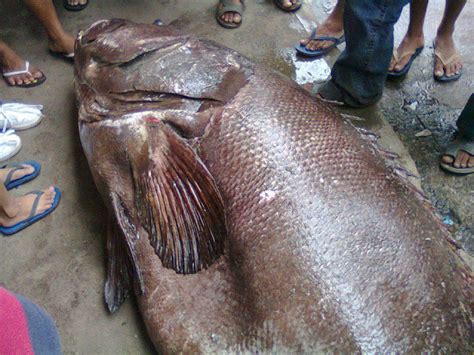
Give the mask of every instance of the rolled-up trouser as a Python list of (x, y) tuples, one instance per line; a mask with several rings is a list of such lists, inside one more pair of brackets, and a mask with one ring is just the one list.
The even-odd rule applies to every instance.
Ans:
[(332, 70), (332, 81), (342, 92), (346, 103), (353, 106), (366, 106), (376, 102), (381, 98), (393, 49), (393, 35), (394, 25), (399, 19), (402, 9), (410, 0), (346, 0), (344, 12), (344, 26), (346, 42), (346, 47), (337, 60)]
[(457, 126), (460, 134), (464, 137), (470, 140), (474, 140), (474, 92), (470, 97), (468, 101), (460, 115), (457, 121)]
[(27, 299), (19, 295), (15, 295), (4, 288), (0, 287), (0, 354), (20, 354), (24, 355), (31, 354), (45, 354), (52, 355), (61, 354), (61, 347), (58, 333), (53, 320), (45, 311)]

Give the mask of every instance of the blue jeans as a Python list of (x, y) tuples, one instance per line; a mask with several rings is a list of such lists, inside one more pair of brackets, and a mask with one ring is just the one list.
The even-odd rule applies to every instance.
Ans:
[(365, 106), (373, 104), (381, 98), (393, 49), (393, 33), (394, 25), (399, 19), (402, 9), (410, 0), (346, 0), (344, 12), (344, 24), (346, 43), (346, 47), (337, 60), (332, 70), (332, 82), (341, 92), (344, 98), (344, 102), (352, 106)]

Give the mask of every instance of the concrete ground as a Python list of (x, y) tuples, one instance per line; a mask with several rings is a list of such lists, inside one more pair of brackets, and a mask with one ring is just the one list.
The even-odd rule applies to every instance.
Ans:
[[(34, 89), (10, 88), (0, 81), (0, 100), (43, 104), (46, 117), (39, 127), (19, 133), (24, 143), (23, 149), (12, 161), (34, 159), (42, 163), (43, 169), (39, 178), (16, 192), (20, 193), (51, 184), (59, 186), (63, 192), (61, 204), (52, 215), (17, 235), (0, 239), (0, 282), (13, 291), (25, 295), (44, 307), (56, 319), (65, 353), (149, 353), (153, 351), (133, 300), (127, 301), (116, 315), (108, 315), (104, 307), (102, 294), (105, 265), (104, 247), (106, 215), (91, 178), (79, 141), (73, 91), (73, 69), (71, 65), (48, 54), (46, 40), (39, 24), (18, 1), (0, 0), (1, 13), (0, 37), (20, 54), (42, 69), (48, 77), (46, 84)], [(431, 43), (442, 13), (443, 0), (431, 0), (425, 28), (427, 46), (404, 81), (387, 84), (382, 102), (370, 109), (346, 112), (366, 119), (355, 123), (369, 128), (381, 135), (382, 144), (399, 153), (405, 166), (420, 173), (422, 187), (442, 214), (467, 253), (474, 255), (474, 215), (472, 211), (474, 192), (474, 176), (456, 177), (441, 172), (438, 167), (438, 155), (452, 134), (455, 120), (474, 88), (474, 43), (471, 38), (469, 19), (474, 18), (474, 2), (469, 0), (457, 24), (456, 39), (465, 62), (464, 76), (457, 82), (443, 85), (432, 80), (433, 49)], [(224, 30), (214, 20), (215, 0), (190, 1), (186, 0), (91, 0), (89, 8), (76, 14), (64, 11), (59, 0), (56, 5), (66, 30), (75, 33), (97, 19), (119, 17), (149, 23), (158, 17), (166, 23), (175, 20), (180, 27), (238, 50), (255, 61), (263, 63), (292, 77), (308, 87), (326, 80), (332, 64), (344, 45), (323, 59), (304, 61), (296, 59), (292, 48), (307, 30), (324, 19), (334, 3), (328, 0), (305, 1), (304, 8), (295, 15), (281, 12), (269, 1), (248, 1), (243, 24), (238, 30)], [(396, 44), (400, 41), (409, 19), (405, 10), (396, 30)], [(414, 134), (425, 129), (431, 130), (431, 137), (417, 138)]]

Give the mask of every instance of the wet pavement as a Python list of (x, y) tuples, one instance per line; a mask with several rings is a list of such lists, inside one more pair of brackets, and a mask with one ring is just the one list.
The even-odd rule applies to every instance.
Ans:
[[(95, 189), (79, 142), (73, 92), (73, 70), (71, 65), (48, 54), (45, 37), (38, 23), (19, 2), (0, 0), (1, 13), (0, 38), (12, 46), (20, 54), (42, 69), (48, 77), (46, 84), (34, 89), (17, 89), (0, 82), (0, 100), (43, 104), (46, 117), (38, 128), (19, 133), (23, 140), (23, 149), (13, 160), (18, 161), (34, 159), (43, 163), (42, 175), (26, 188), (30, 189), (55, 184), (62, 188), (63, 198), (57, 212), (16, 236), (0, 239), (0, 281), (13, 291), (26, 295), (49, 311), (58, 324), (65, 353), (151, 353), (152, 349), (133, 301), (127, 301), (118, 313), (112, 316), (107, 314), (102, 298), (105, 264), (105, 211)], [(425, 29), (425, 49), (403, 81), (387, 83), (383, 99), (373, 108), (361, 110), (344, 110), (347, 114), (361, 118), (353, 122), (378, 133), (382, 145), (400, 154), (401, 164), (422, 177), (414, 182), (420, 184), (452, 229), (455, 237), (467, 253), (474, 255), (474, 216), (472, 209), (474, 198), (474, 176), (458, 177), (444, 173), (438, 167), (438, 156), (453, 134), (456, 119), (469, 96), (474, 90), (474, 42), (471, 38), (471, 21), (474, 17), (474, 2), (469, 0), (458, 21), (455, 38), (465, 62), (463, 77), (455, 83), (439, 84), (432, 79), (433, 51), (431, 43), (442, 14), (444, 1), (432, 0), (429, 6)], [(333, 7), (333, 1), (307, 1), (297, 14), (288, 14), (279, 10), (269, 1), (248, 1), (242, 26), (234, 31), (221, 28), (214, 19), (215, 1), (92, 0), (88, 9), (73, 14), (62, 9), (61, 1), (56, 1), (61, 20), (68, 31), (75, 33), (92, 22), (103, 18), (120, 17), (140, 22), (151, 22), (157, 18), (166, 23), (172, 22), (182, 29), (216, 41), (239, 51), (250, 58), (295, 79), (309, 90), (313, 90), (330, 76), (330, 68), (345, 45), (340, 46), (324, 58), (311, 61), (297, 59), (293, 47), (304, 34), (324, 19)], [(406, 8), (396, 28), (395, 43), (400, 41), (407, 26), (408, 12)], [(429, 132), (430, 136), (416, 137), (420, 131)]]

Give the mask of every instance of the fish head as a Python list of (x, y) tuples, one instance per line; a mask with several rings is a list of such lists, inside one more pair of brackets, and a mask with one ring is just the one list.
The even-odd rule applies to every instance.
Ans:
[(89, 102), (89, 107), (95, 107), (91, 115), (82, 115), (82, 119), (90, 119), (94, 120), (112, 116), (121, 116), (128, 111), (135, 112), (146, 106), (147, 110), (153, 109), (169, 117), (169, 112), (178, 110), (193, 113), (204, 111), (209, 107), (221, 106), (230, 101), (247, 82), (254, 68), (247, 59), (231, 49), (224, 49), (213, 42), (200, 40), (190, 36), (181, 34), (169, 26), (159, 26), (151, 24), (137, 24), (121, 19), (97, 21), (78, 36), (76, 43), (76, 84), (83, 106), (86, 98)]

